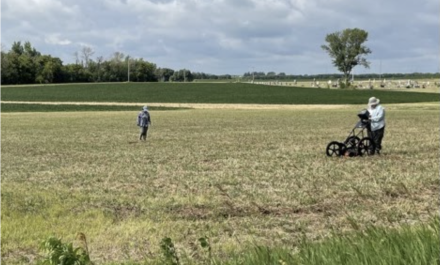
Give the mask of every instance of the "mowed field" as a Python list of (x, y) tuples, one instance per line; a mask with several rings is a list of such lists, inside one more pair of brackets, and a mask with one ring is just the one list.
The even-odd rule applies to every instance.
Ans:
[(388, 112), (383, 154), (379, 156), (350, 158), (330, 158), (325, 155), (326, 144), (334, 140), (343, 141), (357, 121), (357, 114), (365, 105), (326, 108), (312, 107), (285, 109), (211, 109), (151, 110), (153, 123), (146, 143), (137, 141), (136, 111), (14, 112), (2, 114), (1, 143), (2, 161), (1, 205), (2, 261), (11, 264), (34, 263), (40, 253), (38, 247), (41, 241), (53, 235), (72, 243), (79, 231), (86, 235), (91, 257), (97, 264), (135, 260), (156, 259), (160, 254), (160, 241), (166, 237), (172, 238), (180, 255), (198, 259), (202, 251), (197, 243), (200, 237), (209, 238), (214, 256), (224, 258), (256, 245), (294, 249), (305, 238), (314, 241), (373, 225), (380, 227), (399, 227), (404, 224), (419, 225), (438, 215), (439, 173), (439, 130), (440, 107), (437, 103), (391, 104), (383, 103)]

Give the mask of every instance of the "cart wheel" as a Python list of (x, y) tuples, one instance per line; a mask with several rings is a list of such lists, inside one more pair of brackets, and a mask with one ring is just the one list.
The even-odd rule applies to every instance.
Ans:
[(360, 141), (360, 138), (356, 136), (352, 136), (348, 137), (345, 141), (345, 144), (348, 150), (349, 149), (353, 149), (357, 147)]
[(336, 141), (332, 141), (327, 145), (326, 152), (327, 156), (340, 156), (344, 154), (345, 146), (345, 144)]
[(367, 137), (366, 137), (362, 139), (361, 139), (358, 145), (358, 153), (360, 156), (367, 155), (374, 155), (375, 151), (375, 144), (371, 138)]

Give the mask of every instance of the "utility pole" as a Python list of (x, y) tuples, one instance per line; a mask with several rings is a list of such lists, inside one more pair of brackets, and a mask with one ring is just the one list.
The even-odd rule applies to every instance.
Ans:
[(381, 80), (382, 68), (382, 62), (380, 59), (380, 72), (379, 77)]
[(127, 60), (128, 68), (127, 72), (128, 82), (130, 82), (130, 58), (131, 57), (127, 56)]

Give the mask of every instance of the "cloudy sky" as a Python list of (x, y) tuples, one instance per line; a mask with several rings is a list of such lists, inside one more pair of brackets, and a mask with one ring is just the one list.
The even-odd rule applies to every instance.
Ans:
[(439, 0), (1, 0), (1, 41), (3, 49), (8, 51), (14, 41), (28, 41), (41, 53), (58, 57), (66, 64), (75, 62), (75, 52), (79, 52), (85, 47), (90, 47), (94, 52), (92, 59), (101, 56), (109, 60), (116, 51), (154, 63), (159, 67), (177, 70), (185, 68), (195, 72), (239, 75), (250, 71), (298, 74), (337, 73), (329, 57), (321, 48), (327, 34), (349, 28), (361, 28), (369, 33), (368, 41), (364, 44), (373, 51), (367, 58), (371, 63), (370, 69), (356, 67), (354, 73), (386, 73), (439, 72), (440, 37)]

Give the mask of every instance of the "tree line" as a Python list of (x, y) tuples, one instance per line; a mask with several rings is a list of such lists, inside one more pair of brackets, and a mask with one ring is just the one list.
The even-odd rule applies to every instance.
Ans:
[[(1, 85), (16, 84), (36, 84), (59, 83), (102, 82), (191, 82), (195, 80), (238, 80), (242, 81), (263, 80), (309, 80), (318, 79), (331, 80), (340, 78), (341, 74), (299, 75), (288, 75), (284, 73), (266, 72), (246, 72), (240, 77), (229, 75), (216, 75), (199, 72), (192, 72), (187, 69), (174, 70), (169, 68), (159, 68), (156, 64), (141, 59), (134, 58), (116, 51), (108, 60), (101, 56), (92, 59), (94, 52), (90, 47), (83, 47), (81, 51), (75, 53), (75, 63), (64, 65), (60, 58), (42, 54), (33, 47), (30, 42), (18, 42), (13, 43), (10, 51), (4, 51), (3, 46), (1, 52)], [(395, 79), (439, 78), (440, 74), (420, 73), (410, 74), (369, 74), (357, 75), (357, 78), (366, 79)]]
[(175, 70), (168, 68), (160, 68), (155, 64), (142, 59), (132, 58), (119, 52), (115, 52), (108, 60), (101, 56), (95, 59), (91, 59), (94, 52), (90, 47), (84, 47), (81, 51), (74, 54), (76, 59), (75, 63), (67, 64), (65, 66), (60, 58), (42, 54), (33, 47), (30, 42), (22, 43), (19, 41), (13, 43), (10, 51), (4, 51), (3, 46), (1, 53), (1, 84), (35, 84), (58, 83), (99, 82), (122, 82), (126, 81), (135, 82), (190, 82), (196, 79), (231, 79), (230, 75), (219, 76), (203, 73), (193, 73), (187, 69)]

